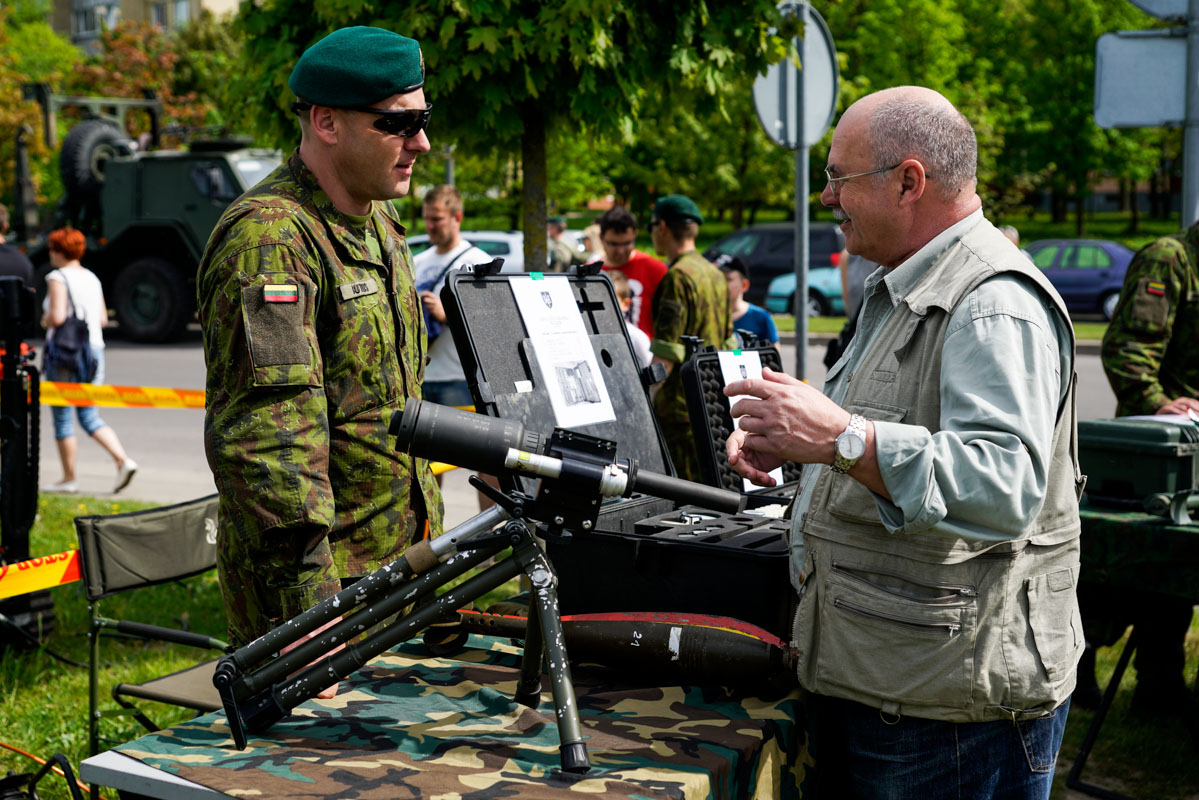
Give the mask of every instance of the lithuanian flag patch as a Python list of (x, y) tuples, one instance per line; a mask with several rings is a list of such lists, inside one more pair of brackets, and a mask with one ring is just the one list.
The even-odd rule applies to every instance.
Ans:
[(1145, 291), (1149, 294), (1159, 296), (1163, 296), (1165, 293), (1166, 287), (1164, 283), (1151, 281), (1146, 284)]
[(269, 284), (264, 286), (263, 291), (263, 296), (264, 302), (271, 303), (296, 303), (299, 299), (299, 289), (298, 285), (286, 284)]

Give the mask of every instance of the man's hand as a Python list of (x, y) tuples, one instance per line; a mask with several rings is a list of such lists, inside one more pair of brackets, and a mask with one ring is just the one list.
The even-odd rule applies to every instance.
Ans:
[(763, 368), (763, 378), (732, 382), (723, 389), (726, 396), (748, 395), (732, 405), (731, 415), (739, 420), (739, 431), (730, 438), (726, 449), (731, 467), (758, 485), (773, 485), (765, 473), (787, 461), (831, 464), (833, 457), (833, 442), (848, 424), (850, 414), (810, 386), (784, 373)]
[(424, 308), (431, 318), (440, 323), (446, 323), (446, 317), (442, 303), (437, 295), (432, 292), (421, 292), (420, 298)]
[(1187, 397), (1179, 397), (1161, 406), (1155, 413), (1159, 415), (1164, 414), (1179, 414), (1185, 416), (1190, 412), (1193, 414), (1199, 414), (1199, 399)]

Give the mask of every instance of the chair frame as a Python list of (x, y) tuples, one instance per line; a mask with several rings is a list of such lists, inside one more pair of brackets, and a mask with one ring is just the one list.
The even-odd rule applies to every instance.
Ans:
[[(100, 601), (110, 596), (167, 582), (175, 582), (208, 572), (216, 566), (215, 540), (209, 528), (216, 516), (216, 494), (196, 500), (149, 510), (110, 515), (93, 515), (75, 518), (89, 617), (89, 675), (87, 732), (89, 757), (98, 754), (101, 741), (118, 744), (121, 740), (100, 735), (101, 719), (130, 716), (150, 732), (160, 730), (159, 726), (130, 700), (163, 702), (194, 710), (197, 715), (216, 709), (179, 697), (169, 700), (147, 694), (142, 687), (154, 682), (204, 669), (210, 674), (215, 668), (216, 658), (140, 684), (118, 683), (111, 688), (111, 696), (120, 708), (100, 709), (100, 638), (121, 638), (177, 644), (222, 654), (233, 650), (224, 640), (194, 632), (104, 616)], [(105, 525), (122, 525), (131, 520), (155, 514), (154, 522), (169, 526), (178, 522), (189, 529), (179, 531), (179, 536), (204, 537), (206, 542), (179, 572), (161, 569), (151, 575), (139, 575), (125, 563), (110, 569), (99, 531)], [(171, 560), (171, 556), (163, 554), (164, 563)], [(125, 537), (124, 532), (107, 536)]]

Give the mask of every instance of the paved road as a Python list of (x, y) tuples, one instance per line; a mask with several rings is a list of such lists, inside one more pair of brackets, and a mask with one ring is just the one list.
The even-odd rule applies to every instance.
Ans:
[[(139, 471), (128, 488), (117, 497), (128, 497), (165, 504), (193, 499), (214, 492), (214, 484), (203, 453), (202, 410), (151, 409), (101, 409), (102, 416), (114, 428), (129, 453), (139, 463)], [(106, 352), (107, 383), (118, 385), (136, 385), (204, 389), (203, 355), (198, 328), (194, 325), (183, 342), (169, 345), (138, 345), (111, 337)], [(1081, 419), (1109, 417), (1116, 404), (1093, 347), (1081, 346), (1079, 361), (1079, 402)], [(116, 469), (102, 449), (84, 435), (79, 444), (78, 472), (81, 493), (109, 497)], [(466, 482), (467, 475), (457, 469), (446, 476), (444, 484), (448, 523), (456, 524), (476, 512), (474, 491)], [(61, 477), (48, 406), (41, 411), (42, 428), (40, 470), (41, 483), (52, 483)], [(818, 388), (824, 382), (823, 343), (808, 347), (808, 380)], [(793, 346), (785, 344), (779, 350), (788, 371), (794, 371), (795, 355)]]

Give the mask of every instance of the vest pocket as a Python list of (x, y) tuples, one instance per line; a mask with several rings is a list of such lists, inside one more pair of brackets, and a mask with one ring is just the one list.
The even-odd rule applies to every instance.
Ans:
[[(820, 615), (821, 635), (816, 692), (825, 687), (840, 687), (908, 706), (968, 707), (972, 694), (977, 611), (977, 597), (955, 591), (964, 587), (952, 587), (949, 593), (915, 578), (904, 578), (901, 592), (873, 585), (867, 573), (834, 569), (827, 579)], [(929, 589), (927, 597), (919, 597), (908, 589), (919, 585)]]
[(1077, 568), (1065, 568), (1053, 572), (1028, 578), (1026, 582), (1030, 626), (1032, 630), (1038, 657), (1050, 681), (1057, 682), (1066, 678), (1075, 667), (1084, 644), (1076, 592)]

